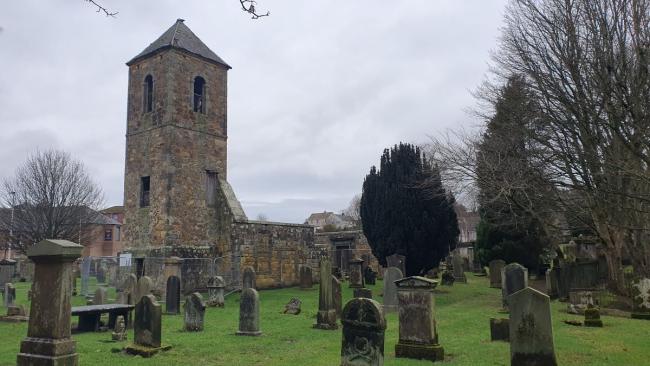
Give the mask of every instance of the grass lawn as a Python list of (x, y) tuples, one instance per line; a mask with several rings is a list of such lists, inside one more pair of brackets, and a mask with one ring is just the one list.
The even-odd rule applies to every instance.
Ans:
[[(191, 333), (182, 331), (183, 316), (163, 316), (163, 343), (172, 345), (172, 349), (148, 359), (110, 352), (114, 349), (123, 347), (127, 342), (110, 342), (110, 332), (77, 334), (73, 336), (77, 343), (80, 365), (247, 365), (274, 365), (329, 366), (338, 365), (340, 361), (341, 330), (329, 331), (312, 329), (318, 305), (318, 291), (316, 285), (312, 291), (302, 291), (297, 288), (261, 291), (261, 327), (264, 334), (260, 337), (240, 337), (234, 335), (238, 325), (239, 295), (228, 296), (225, 309), (207, 308), (205, 332)], [(436, 316), (440, 342), (447, 355), (445, 365), (509, 365), (509, 345), (505, 342), (489, 342), (489, 317), (505, 317), (497, 312), (500, 301), (500, 290), (488, 288), (488, 279), (468, 275), (469, 284), (457, 284), (452, 287), (442, 287), (436, 295), (437, 312)], [(560, 365), (650, 365), (650, 321), (636, 320), (603, 316), (605, 328), (587, 328), (570, 326), (563, 323), (564, 318), (582, 320), (582, 317), (563, 313), (564, 303), (552, 302), (556, 352)], [(27, 324), (0, 323), (0, 365), (14, 365), (20, 342), (26, 334)], [(388, 314), (385, 347), (385, 365), (430, 365), (430, 362), (394, 358), (394, 346), (398, 339), (398, 322), (396, 314)], [(301, 298), (303, 312), (297, 316), (281, 314), (284, 305), (293, 297)], [(26, 295), (29, 284), (17, 283), (17, 303), (26, 303)], [(344, 301), (351, 299), (351, 290), (344, 287)], [(80, 297), (74, 297), (74, 305), (81, 305), (84, 300)], [(372, 290), (377, 295), (381, 290), (381, 281)], [(129, 340), (133, 340), (133, 331), (129, 332)], [(109, 299), (115, 294), (109, 291)]]

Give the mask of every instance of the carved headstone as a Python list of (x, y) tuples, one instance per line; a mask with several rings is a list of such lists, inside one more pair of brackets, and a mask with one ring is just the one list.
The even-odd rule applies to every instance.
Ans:
[(115, 323), (115, 327), (112, 333), (112, 340), (115, 341), (123, 341), (127, 340), (128, 335), (127, 334), (124, 318), (123, 316), (118, 316)]
[(213, 307), (224, 307), (225, 305), (224, 291), (225, 287), (225, 282), (222, 276), (213, 276), (208, 281), (208, 306)]
[(300, 267), (300, 289), (305, 290), (311, 290), (313, 285), (312, 269), (308, 266), (304, 265)]
[(506, 265), (505, 261), (500, 259), (496, 259), (489, 262), (489, 271), (490, 287), (495, 288), (501, 288), (502, 282), (501, 273), (502, 275), (502, 268)]
[(152, 289), (153, 291), (154, 286), (153, 282), (151, 278), (147, 276), (143, 276), (138, 279), (135, 298), (136, 304), (143, 297), (152, 294)]
[(3, 289), (6, 283), (11, 282), (16, 272), (17, 262), (13, 260), (9, 259), (0, 260), (0, 289)]
[(384, 341), (386, 325), (385, 319), (381, 310), (381, 305), (372, 299), (360, 298), (355, 298), (348, 302), (343, 310), (341, 322), (343, 327), (342, 336), (341, 361), (341, 366), (383, 366), (384, 356)]
[(242, 336), (259, 336), (263, 333), (260, 330), (260, 308), (258, 292), (253, 288), (246, 288), (242, 290), (240, 301), (239, 329), (236, 334)]
[(494, 318), (490, 318), (490, 327), (491, 341), (504, 341), (509, 342), (509, 319), (505, 318), (498, 319)]
[(108, 303), (107, 296), (107, 292), (106, 288), (102, 287), (98, 287), (95, 292), (94, 294), (93, 301), (93, 305), (101, 305), (106, 304)]
[(446, 270), (442, 272), (441, 279), (441, 285), (448, 286), (453, 286), (455, 279), (454, 275), (453, 275), (452, 271)]
[(249, 266), (244, 268), (242, 279), (242, 289), (244, 289), (251, 288), (256, 289), (256, 275), (255, 270), (251, 267)]
[(3, 295), (4, 297), (4, 306), (7, 308), (14, 305), (15, 300), (16, 296), (15, 286), (11, 283), (5, 283)]
[(550, 303), (550, 299), (547, 295), (528, 287), (509, 295), (508, 302), (510, 311), (509, 330), (511, 365), (516, 366), (538, 365), (543, 366), (556, 366), (557, 364), (554, 348)]
[(363, 266), (363, 260), (358, 258), (354, 258), (349, 263), (349, 282), (350, 280), (349, 288), (361, 288), (365, 287), (364, 284), (364, 280), (362, 268)]
[(332, 275), (331, 277), (332, 287), (332, 293), (333, 303), (337, 318), (340, 318), (342, 311), (342, 288), (340, 282), (336, 276)]
[(123, 291), (127, 296), (127, 304), (131, 305), (135, 305), (137, 303), (136, 299), (137, 295), (137, 282), (138, 280), (135, 274), (130, 273), (124, 283), (123, 287)]
[(464, 258), (459, 255), (455, 255), (452, 257), (453, 265), (453, 274), (456, 282), (465, 283), (467, 283), (467, 279), (464, 272), (465, 272), (464, 259), (463, 261)]
[(553, 269), (547, 269), (546, 273), (545, 274), (545, 280), (547, 295), (552, 299), (556, 299), (558, 296), (557, 272), (557, 271)]
[(166, 298), (165, 296), (166, 312), (168, 314), (179, 314), (180, 310), (180, 301), (181, 295), (180, 280), (177, 276), (173, 275), (167, 279), (166, 288)]
[(206, 306), (200, 293), (196, 292), (186, 297), (184, 308), (184, 329), (187, 331), (203, 331), (204, 327), (204, 322), (205, 312)]
[(585, 319), (583, 324), (588, 327), (603, 327), (603, 323), (600, 317), (600, 312), (598, 308), (590, 304), (587, 307), (584, 312)]
[(118, 304), (128, 304), (129, 302), (129, 297), (127, 293), (123, 291), (116, 293), (116, 298), (115, 303)]
[(508, 296), (527, 287), (528, 285), (528, 269), (517, 263), (511, 263), (502, 268), (502, 304), (504, 309), (508, 309)]
[(643, 319), (650, 320), (650, 278), (644, 278), (637, 280), (632, 283), (632, 295), (633, 305), (632, 318), (639, 319)]
[(331, 260), (325, 257), (320, 259), (320, 273), (319, 296), (319, 309), (317, 315), (317, 322), (314, 326), (314, 328), (328, 330), (337, 329), (336, 319), (337, 319), (336, 311), (332, 286), (333, 284), (330, 279), (332, 278), (331, 271)]
[(296, 315), (300, 314), (301, 310), (301, 302), (300, 300), (296, 298), (292, 298), (285, 306), (283, 313), (286, 314)]
[(383, 294), (383, 310), (386, 312), (394, 312), (398, 310), (398, 304), (397, 289), (395, 281), (399, 280), (403, 278), (403, 274), (398, 268), (394, 267), (389, 267), (384, 271)]
[(148, 357), (163, 349), (161, 343), (161, 332), (162, 308), (153, 295), (149, 294), (141, 297), (139, 302), (135, 305), (134, 334), (134, 344), (124, 348), (127, 353)]
[(92, 262), (92, 258), (90, 257), (84, 257), (81, 264), (81, 294), (82, 296), (86, 296), (88, 295), (88, 291), (90, 272)]
[(406, 257), (402, 255), (397, 254), (393, 254), (393, 255), (386, 257), (387, 265), (387, 267), (394, 267), (399, 268), (402, 273), (404, 274), (406, 273), (405, 268)]

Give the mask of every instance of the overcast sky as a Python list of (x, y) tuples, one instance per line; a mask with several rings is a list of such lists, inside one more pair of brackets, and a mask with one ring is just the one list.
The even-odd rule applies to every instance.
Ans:
[(478, 122), (464, 111), (475, 104), (471, 93), (486, 76), (490, 50), (495, 49), (506, 0), (411, 0), (407, 1), (293, 0), (259, 0), (258, 9), (270, 9), (271, 16), (255, 21), (240, 10), (238, 0), (172, 1), (99, 0), (102, 5), (119, 13), (115, 19), (102, 16), (82, 0), (54, 1), (22, 0), (1, 2), (0, 13), (0, 179), (12, 175), (16, 167), (34, 150), (54, 147), (65, 150), (82, 160), (105, 192), (105, 206), (122, 205), (126, 122), (127, 68), (124, 63), (143, 50), (179, 18), (216, 53), (234, 68), (229, 71), (228, 178), (250, 219), (263, 212), (272, 221), (303, 222), (310, 213), (326, 210), (340, 212), (359, 191), (370, 165), (377, 164), (383, 149), (399, 142), (426, 143), (427, 136), (460, 126), (475, 126)]

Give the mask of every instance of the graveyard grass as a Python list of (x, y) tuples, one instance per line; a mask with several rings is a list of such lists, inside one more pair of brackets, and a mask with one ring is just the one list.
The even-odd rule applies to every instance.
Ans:
[[(133, 330), (128, 331), (129, 342), (110, 342), (110, 332), (75, 334), (80, 365), (229, 365), (253, 365), (276, 366), (292, 365), (329, 366), (338, 365), (340, 361), (341, 330), (331, 331), (312, 329), (318, 306), (318, 284), (309, 292), (296, 288), (260, 291), (262, 337), (243, 337), (234, 335), (238, 326), (239, 294), (227, 296), (225, 309), (208, 308), (206, 314), (205, 332), (183, 332), (183, 315), (163, 316), (163, 343), (174, 347), (149, 359), (112, 352), (133, 340)], [(501, 289), (488, 288), (488, 278), (467, 274), (469, 283), (439, 288), (436, 294), (437, 326), (440, 341), (446, 352), (445, 365), (509, 365), (509, 346), (506, 342), (489, 342), (489, 317), (508, 317), (498, 313)], [(650, 350), (647, 343), (650, 338), (650, 321), (603, 316), (604, 328), (575, 327), (562, 323), (564, 319), (584, 320), (582, 316), (570, 315), (560, 311), (566, 305), (552, 301), (553, 326), (556, 352), (560, 365), (650, 365)], [(14, 365), (20, 342), (26, 335), (27, 325), (1, 322), (0, 327), (0, 365)], [(431, 362), (394, 358), (394, 348), (398, 338), (398, 318), (394, 313), (388, 315), (385, 348), (385, 365), (431, 365)], [(303, 301), (301, 313), (297, 316), (281, 314), (285, 304), (294, 296)], [(17, 302), (26, 304), (27, 283), (17, 283)], [(344, 302), (351, 298), (353, 292), (343, 282)], [(376, 299), (381, 291), (381, 280), (374, 286), (370, 286)], [(73, 305), (82, 305), (83, 299), (78, 296), (73, 298)], [(109, 299), (114, 298), (114, 292), (109, 291)]]

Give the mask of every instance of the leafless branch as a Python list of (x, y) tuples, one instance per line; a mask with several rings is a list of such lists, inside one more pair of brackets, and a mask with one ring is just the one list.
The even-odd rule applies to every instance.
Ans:
[(265, 13), (258, 13), (255, 6), (258, 3), (254, 0), (239, 0), (243, 11), (247, 12), (247, 13), (251, 14), (253, 20), (254, 19), (258, 19), (262, 17), (265, 17), (270, 15), (270, 10)]
[(110, 11), (106, 8), (95, 1), (93, 0), (84, 0), (92, 5), (97, 8), (96, 12), (100, 13), (104, 13), (106, 16), (110, 17), (114, 17), (119, 13)]

